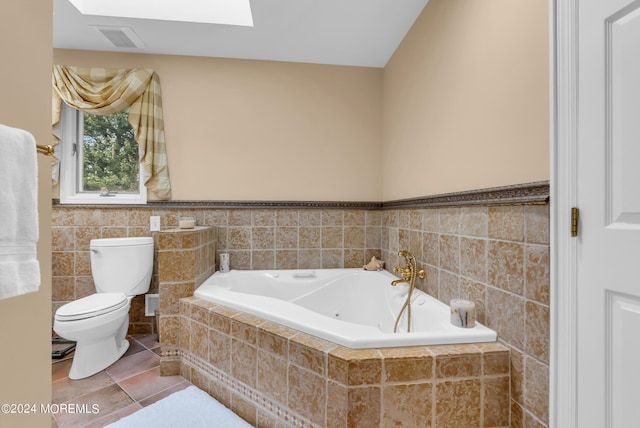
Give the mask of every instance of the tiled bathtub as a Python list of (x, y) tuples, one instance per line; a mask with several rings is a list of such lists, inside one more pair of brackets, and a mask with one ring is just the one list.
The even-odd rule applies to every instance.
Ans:
[(509, 427), (510, 379), (509, 349), (499, 343), (491, 343), (352, 350), (276, 324), (192, 297), (180, 299), (178, 337), (172, 338), (178, 346), (163, 349), (163, 371), (177, 371), (257, 427), (468, 427)]

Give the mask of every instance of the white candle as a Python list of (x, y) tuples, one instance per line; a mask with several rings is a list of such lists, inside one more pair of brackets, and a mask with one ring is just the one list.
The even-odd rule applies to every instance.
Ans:
[(227, 253), (222, 253), (219, 255), (220, 261), (220, 269), (219, 267), (220, 272), (224, 273), (229, 272), (230, 268), (229, 267), (229, 254)]
[(192, 217), (184, 217), (179, 219), (179, 228), (182, 229), (193, 229), (195, 226), (195, 219)]
[(475, 325), (476, 314), (475, 303), (471, 301), (462, 299), (454, 299), (450, 301), (451, 315), (451, 323), (456, 326), (464, 328), (473, 328)]

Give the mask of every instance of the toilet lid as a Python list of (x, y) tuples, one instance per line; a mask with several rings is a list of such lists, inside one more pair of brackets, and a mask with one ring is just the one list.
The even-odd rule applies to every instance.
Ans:
[(55, 319), (61, 321), (67, 321), (84, 319), (96, 316), (116, 310), (128, 304), (128, 299), (124, 293), (98, 293), (82, 298), (64, 305), (57, 310), (55, 315)]

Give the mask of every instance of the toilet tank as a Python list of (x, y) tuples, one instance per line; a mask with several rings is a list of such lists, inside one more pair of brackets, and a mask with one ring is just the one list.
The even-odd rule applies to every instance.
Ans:
[(107, 293), (122, 292), (129, 296), (147, 293), (149, 289), (153, 268), (153, 237), (131, 237), (129, 238), (116, 238), (96, 239), (90, 240), (90, 252), (92, 276), (98, 293)]

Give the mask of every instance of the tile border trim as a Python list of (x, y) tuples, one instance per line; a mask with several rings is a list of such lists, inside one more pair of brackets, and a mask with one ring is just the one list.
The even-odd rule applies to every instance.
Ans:
[(123, 208), (168, 209), (175, 208), (196, 209), (200, 208), (211, 209), (352, 209), (375, 210), (440, 207), (455, 206), (490, 205), (539, 204), (549, 203), (549, 181), (537, 182), (449, 193), (437, 195), (380, 202), (334, 201), (265, 201), (191, 200), (149, 201), (145, 204), (61, 204), (59, 199), (52, 199), (52, 208)]
[(208, 379), (220, 383), (230, 391), (236, 393), (246, 400), (249, 401), (258, 408), (276, 417), (282, 422), (289, 424), (294, 428), (315, 428), (319, 427), (300, 415), (296, 414), (289, 409), (282, 406), (257, 390), (243, 383), (232, 376), (203, 361), (188, 351), (180, 348), (179, 353), (182, 363), (204, 374)]

